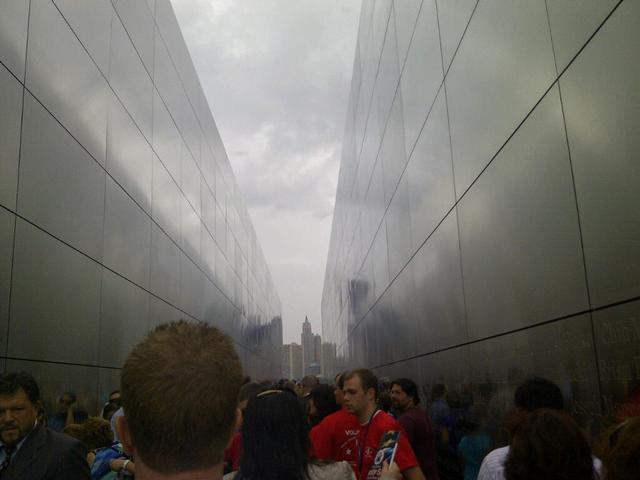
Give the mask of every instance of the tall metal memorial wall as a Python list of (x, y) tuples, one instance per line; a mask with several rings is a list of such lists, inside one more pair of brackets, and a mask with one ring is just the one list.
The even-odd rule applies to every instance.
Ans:
[(219, 326), (232, 336), (248, 373), (260, 377), (279, 376), (282, 335), (279, 299), (169, 0), (53, 0), (1, 0), (0, 15), (0, 370), (27, 370), (35, 374), (50, 408), (63, 391), (75, 391), (81, 405), (92, 413), (118, 384), (119, 370), (130, 348), (157, 324), (180, 318), (204, 321)]
[(638, 410), (640, 399), (640, 48), (640, 1), (490, 0), (365, 0), (362, 7), (322, 305), (323, 338), (336, 346), (336, 368), (368, 366), (384, 377), (406, 376), (417, 380), (427, 400), (434, 385), (446, 384), (450, 405), (473, 413), (488, 430), (496, 434), (501, 417), (513, 401), (514, 387), (528, 375), (546, 376), (561, 386), (569, 409), (587, 430), (598, 431), (604, 423)]

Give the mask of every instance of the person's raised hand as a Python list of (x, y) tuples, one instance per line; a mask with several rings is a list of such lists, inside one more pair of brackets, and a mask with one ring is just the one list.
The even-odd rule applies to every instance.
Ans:
[(383, 464), (383, 468), (381, 473), (380, 480), (401, 480), (403, 477), (397, 464), (394, 461), (390, 466), (386, 460)]

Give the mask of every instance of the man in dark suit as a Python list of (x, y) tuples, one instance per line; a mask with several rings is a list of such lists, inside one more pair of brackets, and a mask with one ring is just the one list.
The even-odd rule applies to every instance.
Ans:
[(0, 376), (0, 480), (55, 480), (59, 479), (80, 480), (90, 480), (90, 472), (86, 458), (86, 450), (80, 442), (68, 436), (51, 431), (38, 423), (36, 418), (40, 402), (38, 386), (32, 376), (26, 373), (9, 373)]

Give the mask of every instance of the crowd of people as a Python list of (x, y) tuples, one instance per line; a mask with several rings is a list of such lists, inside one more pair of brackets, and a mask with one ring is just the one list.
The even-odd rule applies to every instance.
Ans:
[(503, 421), (508, 443), (496, 449), (491, 436), (469, 415), (453, 415), (445, 385), (434, 385), (427, 408), (423, 408), (416, 383), (409, 378), (378, 379), (372, 371), (361, 368), (337, 374), (332, 385), (322, 384), (312, 375), (298, 383), (288, 380), (253, 382), (243, 375), (241, 365), (230, 339), (215, 327), (200, 323), (181, 321), (159, 326), (131, 351), (121, 371), (121, 390), (112, 391), (98, 416), (91, 416), (77, 406), (76, 396), (70, 391), (61, 396), (57, 413), (44, 416), (38, 384), (29, 373), (13, 372), (0, 375), (0, 480), (106, 479), (253, 480), (387, 480), (398, 479), (561, 480), (623, 480), (640, 478), (640, 417), (629, 418), (605, 431), (593, 446), (573, 418), (565, 412), (562, 392), (551, 380), (529, 377), (514, 391), (513, 406)]

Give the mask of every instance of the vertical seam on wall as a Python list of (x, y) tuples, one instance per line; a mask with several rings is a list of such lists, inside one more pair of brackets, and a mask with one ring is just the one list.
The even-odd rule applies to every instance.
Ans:
[[(369, 100), (367, 114), (364, 126), (362, 145), (358, 155), (355, 181), (357, 181), (357, 174), (361, 162), (360, 157), (366, 136), (371, 110), (375, 88), (379, 74), (382, 56), (387, 39), (389, 25), (393, 11), (393, 3), (391, 3), (388, 16), (380, 54), (378, 58), (377, 67), (371, 94)], [(388, 122), (396, 95), (397, 89), (397, 84), (396, 88), (390, 109), (381, 132), (380, 143), (376, 151), (376, 157), (373, 162), (373, 166), (366, 185), (366, 190), (360, 193), (364, 199), (370, 187), (374, 172), (377, 163), (380, 162), (382, 170), (382, 159), (380, 155), (385, 134)], [(386, 213), (387, 204), (385, 211), (377, 225), (376, 229), (371, 238), (371, 242), (368, 245), (360, 263), (357, 269), (357, 273), (360, 273), (365, 262), (372, 249), (375, 238)], [(383, 177), (383, 196), (384, 194), (384, 175)], [(375, 7), (372, 15), (375, 16)], [(373, 28), (373, 19), (372, 21), (372, 30)]]
[[(387, 276), (385, 288), (385, 293), (392, 284), (396, 276), (392, 277), (389, 242), (389, 232), (387, 218), (387, 214), (392, 203), (396, 195), (397, 187), (401, 181), (408, 159), (405, 148), (405, 154), (403, 170), (398, 177), (396, 184), (391, 195), (388, 203), (384, 206), (381, 220), (385, 225), (385, 229), (387, 257)], [(400, 66), (398, 49), (397, 26), (397, 19), (395, 9), (395, 2), (391, 2), (389, 24), (393, 18), (394, 26), (396, 49), (396, 56), (398, 63), (398, 77), (387, 119), (384, 131), (386, 132), (388, 123), (393, 111), (393, 104), (398, 98), (398, 94), (400, 87), (401, 76), (404, 65)], [(380, 169), (382, 177), (383, 192), (383, 199), (384, 197), (385, 188), (384, 167), (383, 161), (381, 153), (384, 136), (381, 139), (380, 153), (378, 155), (380, 163)], [(402, 130), (404, 135), (404, 120)], [(409, 232), (411, 231), (411, 227), (409, 223)], [(387, 36), (389, 34), (387, 25)], [(382, 292), (380, 298), (385, 294)]]
[[(554, 42), (548, 5), (548, 0), (545, 0), (545, 4), (548, 28), (554, 61), (556, 68), (557, 84), (566, 143), (571, 180), (573, 191), (580, 244), (580, 248), (584, 273), (585, 288), (589, 310), (593, 308), (588, 276), (580, 211), (571, 151), (565, 114), (560, 78)], [(595, 326), (592, 312), (590, 311), (589, 316), (591, 335), (591, 340), (593, 349), (597, 380), (598, 385), (597, 388), (599, 399), (600, 412), (604, 416), (604, 407), (601, 376), (597, 345), (595, 335)], [(566, 72), (566, 68), (562, 73)]]
[[(561, 76), (571, 65), (589, 43), (591, 40), (608, 20), (610, 17), (620, 5), (623, 0), (620, 0), (611, 10), (610, 12), (598, 27), (594, 31), (585, 42), (583, 46), (579, 50), (570, 60), (560, 73)], [(514, 131), (510, 134), (505, 142), (498, 150), (489, 163), (491, 163), (509, 141), (510, 139), (536, 108), (542, 99), (546, 96), (557, 82), (559, 86), (559, 77), (557, 77), (546, 90), (542, 95), (540, 99), (525, 116), (523, 120), (518, 124)], [(611, 304), (606, 306), (579, 312), (576, 312), (571, 315), (564, 317), (545, 321), (526, 328), (534, 327), (546, 324), (574, 316), (589, 313), (591, 315), (596, 312), (621, 304), (628, 303), (628, 300), (615, 304)], [(428, 356), (443, 351), (461, 347), (489, 340), (492, 338), (502, 336), (511, 333), (515, 333), (515, 331), (507, 332), (492, 337), (482, 338), (473, 341), (467, 340), (467, 342), (436, 351), (428, 352), (427, 353), (418, 355), (419, 356)], [(460, 199), (457, 199), (453, 207), (447, 212), (424, 242), (418, 246), (418, 250), (424, 245), (443, 221), (453, 208), (456, 208), (464, 196), (470, 189), (482, 173), (489, 166), (487, 165), (466, 189), (462, 194)], [(347, 328), (347, 335), (341, 345), (344, 347), (349, 345), (349, 339), (350, 333), (355, 331), (361, 322), (357, 320), (351, 329)], [(467, 31), (472, 18), (476, 11), (479, 3), (477, 1), (476, 4), (465, 29), (465, 33)], [(568, 135), (566, 130), (566, 122), (564, 119), (564, 107), (561, 98), (561, 104), (563, 116), (563, 121), (565, 121), (565, 135)], [(594, 346), (594, 354), (596, 357), (596, 368), (600, 369), (597, 363), (597, 353)], [(399, 363), (415, 357), (409, 357), (393, 363)], [(459, 50), (462, 40), (458, 44), (456, 52)], [(592, 326), (592, 333), (593, 331), (593, 318), (591, 318)], [(455, 53), (451, 63), (453, 63), (456, 54)], [(598, 388), (601, 388), (600, 381)], [(556, 70), (558, 74), (557, 64), (556, 66)], [(448, 104), (447, 106), (447, 115), (448, 113)], [(451, 139), (451, 130), (449, 133)], [(374, 303), (371, 308), (376, 305)], [(452, 158), (452, 165), (453, 163), (453, 156)], [(448, 118), (449, 123), (450, 125), (450, 120)], [(581, 226), (580, 228), (580, 234), (581, 232)], [(586, 273), (586, 267), (585, 269), (585, 275)], [(568, 141), (568, 136), (567, 137), (567, 143)]]
[[(100, 264), (100, 285), (99, 292), (100, 292), (98, 304), (99, 311), (98, 318), (98, 339), (97, 343), (98, 351), (98, 364), (100, 359), (101, 344), (102, 336), (100, 333), (102, 325), (102, 319), (103, 311), (102, 304), (104, 283), (103, 281), (105, 273), (105, 233), (106, 215), (107, 189), (110, 177), (108, 173), (107, 167), (109, 148), (108, 139), (109, 141), (109, 119), (112, 99), (109, 93), (111, 91), (110, 86), (109, 79), (111, 72), (111, 42), (113, 25), (114, 7), (110, 2), (111, 13), (109, 33), (108, 60), (107, 64), (106, 81), (109, 86), (107, 93), (107, 119), (105, 131), (105, 138), (104, 177), (103, 212), (102, 221), (102, 256)], [(100, 374), (98, 377), (98, 394), (100, 386)], [(132, 282), (128, 278), (127, 281)]]
[[(6, 336), (5, 347), (5, 356), (8, 356), (9, 350), (9, 344), (11, 321), (11, 311), (13, 288), (13, 279), (15, 260), (17, 226), (20, 171), (20, 161), (22, 153), (23, 123), (24, 125), (24, 110), (26, 91), (26, 77), (28, 57), (29, 32), (30, 28), (31, 3), (29, 0), (27, 19), (27, 27), (25, 47), (25, 62), (23, 74), (22, 95), (20, 122), (20, 129), (16, 184), (15, 207), (12, 252), (9, 280), (9, 291), (8, 300)], [(7, 364), (5, 361), (5, 371), (7, 371)]]
[[(399, 76), (395, 87), (394, 94), (388, 116), (386, 117), (384, 126), (382, 130), (380, 144), (376, 154), (376, 158), (367, 186), (367, 192), (369, 188), (373, 177), (373, 172), (375, 169), (377, 163), (380, 162), (380, 167), (382, 171), (383, 194), (384, 196), (384, 167), (381, 155), (382, 149), (382, 145), (388, 126), (389, 120), (391, 117), (394, 103), (398, 100), (398, 94), (401, 89), (401, 80), (406, 62), (407, 54), (401, 68), (398, 63), (399, 71)], [(408, 167), (409, 161), (417, 141), (413, 145), (410, 152), (406, 149), (405, 138), (402, 139), (405, 156), (403, 167), (393, 188), (389, 201), (384, 208), (384, 212), (373, 236), (371, 244), (368, 247), (362, 261), (358, 267), (358, 274), (362, 269), (364, 262), (371, 251), (372, 246), (381, 224), (385, 219), (391, 203), (395, 197), (398, 186)], [(394, 277), (391, 279), (391, 273), (389, 269), (389, 280), (385, 289), (385, 292), (404, 269), (409, 262), (407, 261)], [(435, 103), (435, 96), (430, 105), (420, 130), (420, 133), (425, 125)], [(423, 4), (422, 2), (419, 9), (409, 45), (410, 48)], [(391, 13), (393, 13), (395, 23), (395, 10), (392, 3), (390, 11), (390, 17), (391, 19)], [(389, 19), (387, 26), (387, 31), (385, 34), (385, 40), (383, 43), (383, 50), (388, 31), (388, 25), (391, 20)], [(402, 116), (403, 126), (403, 138), (404, 136), (404, 115)], [(397, 47), (397, 28), (396, 31), (396, 52), (398, 52)], [(409, 260), (415, 255), (414, 251), (410, 256)], [(377, 300), (371, 305), (374, 306)], [(373, 90), (372, 92), (372, 100), (373, 98)], [(377, 73), (376, 75), (376, 82), (377, 80)], [(375, 81), (374, 83), (374, 90), (375, 88)]]
[[(372, 103), (379, 74), (383, 51), (387, 40), (387, 36), (393, 8), (393, 3), (391, 3), (387, 20), (381, 48), (379, 56), (377, 57), (376, 70), (371, 93), (365, 106), (367, 110), (362, 138), (362, 141), (357, 154), (357, 165), (356, 174), (361, 163), (361, 157), (366, 137), (367, 129), (371, 112)], [(369, 47), (370, 36), (373, 35), (373, 30), (374, 24), (373, 19), (375, 16), (375, 4), (372, 14), (372, 21), (371, 28), (368, 35), (367, 51)], [(382, 134), (378, 148), (376, 151), (376, 158), (378, 157), (380, 152), (388, 117), (383, 128)], [(371, 173), (367, 183), (367, 191), (370, 183), (372, 173)], [(366, 191), (361, 194), (366, 196)], [(374, 169), (375, 167), (376, 160), (374, 160)], [(357, 177), (353, 180), (357, 182)]]
[[(168, 46), (165, 42), (159, 27), (156, 21), (157, 11), (157, 0), (154, 5), (153, 19), (154, 29), (154, 39), (153, 43), (154, 47), (154, 63), (152, 72), (155, 73), (156, 45), (156, 29), (161, 41), (165, 45), (168, 58), (172, 65), (179, 81), (188, 103), (192, 110), (195, 118), (202, 133), (201, 142), (204, 140), (209, 148), (209, 150), (212, 154), (213, 162), (216, 163), (215, 158), (213, 158), (213, 150), (209, 144), (205, 134), (205, 129), (196, 112), (196, 110), (193, 106), (191, 100), (188, 95), (185, 87), (185, 83), (182, 78), (169, 51)], [(181, 130), (178, 126), (177, 121), (173, 117), (173, 115), (169, 109), (166, 105), (164, 98), (163, 99), (158, 91), (158, 95), (161, 99), (166, 108), (167, 112), (171, 118), (183, 142), (184, 142), (184, 138)], [(208, 185), (208, 182), (203, 173), (204, 169), (196, 162), (196, 165), (209, 189), (211, 192), (211, 186)], [(157, 91), (154, 75), (149, 75), (153, 86), (153, 90)], [(132, 40), (123, 24), (123, 27), (125, 31), (135, 49), (135, 45), (134, 45)], [(198, 85), (204, 94), (202, 86), (200, 83), (200, 79), (198, 77)], [(190, 150), (188, 146), (185, 141), (185, 146)], [(224, 176), (222, 178), (223, 183), (225, 183)], [(201, 144), (200, 149), (202, 155), (202, 146)], [(189, 55), (189, 59), (193, 62), (190, 56)], [(215, 127), (215, 119), (213, 123)], [(217, 196), (213, 195), (214, 199)], [(180, 184), (179, 186), (180, 190), (181, 188)], [(220, 139), (221, 143), (223, 141)], [(194, 67), (195, 72), (195, 64)], [(149, 73), (147, 70), (147, 74)], [(216, 131), (217, 133), (217, 126)], [(177, 17), (176, 20), (177, 23)], [(206, 95), (205, 98), (206, 101)]]
[[(150, 74), (151, 80), (151, 122), (150, 145), (152, 153), (151, 172), (150, 208), (150, 226), (149, 245), (150, 249), (148, 274), (149, 273), (148, 289), (152, 292), (152, 265), (153, 243), (153, 232), (155, 223), (154, 218), (154, 184), (156, 176), (156, 169), (157, 161), (161, 161), (156, 153), (154, 146), (154, 135), (156, 99), (160, 94), (156, 95), (155, 79), (156, 43), (156, 35), (155, 12), (156, 2), (154, 2), (154, 8), (151, 12), (152, 24), (152, 47), (151, 70)], [(147, 293), (147, 331), (151, 331), (152, 327), (151, 308), (152, 297)], [(202, 213), (202, 201), (201, 203), (201, 215)], [(160, 167), (164, 168), (163, 163)], [(201, 219), (202, 225), (204, 224)]]
[(26, 77), (27, 67), (29, 38), (30, 26), (31, 5), (31, 1), (29, 1), (27, 20), (27, 27), (25, 47), (25, 54), (24, 77), (23, 75), (24, 81), (24, 85), (26, 88)]
[[(413, 45), (413, 40), (418, 22), (420, 18), (421, 12), (424, 4), (424, 0), (420, 0), (420, 5), (417, 12), (415, 21), (413, 24), (411, 34), (407, 45), (407, 49), (404, 56), (400, 70), (400, 79), (401, 79), (407, 60), (412, 43)], [(400, 53), (398, 49), (398, 53), (398, 59), (400, 59)], [(397, 37), (397, 22), (396, 24), (396, 39)], [(396, 43), (396, 50), (398, 47), (398, 43)]]
[[(451, 131), (450, 117), (448, 107), (448, 97), (446, 85), (446, 76), (449, 69), (445, 69), (444, 60), (444, 54), (442, 48), (442, 37), (439, 16), (438, 1), (435, 0), (436, 10), (436, 20), (437, 20), (443, 77), (442, 85), (444, 96), (447, 119), (447, 123), (449, 143), (450, 151), (449, 149), (450, 162), (454, 195), (454, 205), (448, 214), (455, 210), (458, 241), (459, 267), (461, 278), (461, 289), (463, 304), (463, 320), (464, 324), (466, 341), (469, 341), (468, 308), (467, 307), (466, 296), (461, 239), (460, 216), (458, 212), (458, 203), (453, 156), (453, 149)], [(462, 36), (455, 51), (450, 64), (452, 64), (458, 49), (461, 43), (467, 28), (471, 21), (477, 7), (477, 1), (470, 16)]]
[[(385, 206), (385, 211), (381, 220), (383, 220), (389, 208), (390, 203), (395, 196), (395, 193), (402, 177), (405, 173), (408, 167), (409, 162), (419, 138), (430, 116), (438, 95), (439, 95), (442, 89), (446, 87), (445, 82), (445, 75), (441, 36), (440, 31), (439, 20), (437, 17), (437, 1), (434, 0), (434, 4), (436, 8), (436, 17), (440, 47), (441, 59), (441, 66), (443, 73), (443, 77), (437, 92), (430, 104), (416, 140), (411, 146), (410, 151), (406, 150), (406, 159), (402, 171), (396, 184), (392, 195), (389, 204)], [(395, 276), (389, 280), (387, 289), (395, 280), (426, 242), (430, 238), (437, 228), (446, 218), (450, 214), (452, 209), (456, 207), (458, 202), (456, 200), (453, 207), (447, 211), (443, 218), (438, 223), (438, 224), (434, 229), (418, 246), (411, 254), (403, 266)], [(386, 132), (389, 119), (391, 115), (391, 110), (389, 116), (385, 119), (385, 123), (382, 134), (381, 144), (378, 151), (374, 165), (379, 161), (381, 162), (380, 153), (382, 146), (382, 141)], [(394, 103), (396, 100), (400, 87), (402, 75), (405, 67), (408, 55), (407, 54), (400, 70), (400, 74), (394, 95)], [(422, 9), (424, 2), (422, 2), (417, 14), (416, 21), (409, 44), (408, 49), (410, 49)], [(453, 163), (451, 137), (448, 110), (448, 105), (447, 108), (447, 121), (449, 129), (449, 137), (451, 154), (452, 172), (453, 170)], [(361, 271), (365, 261), (371, 250), (371, 244), (367, 249), (362, 261), (358, 267), (358, 273)], [(467, 29), (472, 17), (475, 12), (478, 3), (476, 3), (463, 32), (463, 36)], [(454, 197), (456, 197), (455, 182), (455, 172), (454, 175)], [(373, 175), (373, 171), (372, 173), (367, 186), (367, 191)], [(465, 327), (466, 329), (466, 298), (465, 301)], [(374, 238), (380, 228), (378, 224)], [(395, 11), (392, 4), (393, 13), (395, 19)], [(456, 50), (457, 51), (462, 40), (462, 36), (461, 39)], [(373, 302), (372, 307), (377, 303), (377, 300)], [(357, 323), (358, 323), (364, 319), (364, 315)], [(381, 167), (384, 172), (384, 168), (382, 165)], [(353, 330), (358, 326), (356, 325)], [(412, 244), (412, 249), (414, 248)]]
[[(460, 199), (456, 198), (454, 204), (445, 213), (434, 228), (421, 243), (420, 243), (404, 265), (405, 267), (435, 232), (454, 208), (456, 208), (462, 199), (478, 180), (484, 172), (488, 168), (514, 135), (525, 122), (536, 108), (542, 100), (553, 87), (558, 80), (556, 78), (541, 96), (541, 97), (532, 108), (525, 116), (516, 127), (514, 131), (509, 135), (503, 144), (499, 147), (497, 151), (464, 191), (460, 196)], [(367, 249), (362, 261), (359, 266), (357, 272), (360, 273), (365, 260), (370, 250), (370, 245)], [(433, 102), (432, 102), (424, 122), (423, 123), (422, 128), (424, 128), (435, 102), (435, 97)], [(443, 78), (438, 90), (438, 95), (441, 89), (445, 86), (445, 78)], [(478, 4), (476, 2), (476, 7), (473, 11), (466, 28), (465, 31), (467, 30)], [(452, 164), (453, 162), (453, 152), (451, 152), (452, 157)], [(360, 221), (362, 217), (362, 214), (360, 214)], [(449, 124), (450, 126), (450, 121), (448, 119)], [(378, 226), (376, 233), (379, 228)], [(386, 123), (385, 128), (386, 130)]]
[[(56, 8), (63, 19), (80, 44), (87, 54), (89, 58), (94, 64), (100, 73), (107, 83), (108, 89), (119, 102), (131, 120), (138, 129), (140, 133), (149, 145), (153, 153), (155, 154), (155, 150), (152, 143), (144, 134), (141, 129), (138, 125), (136, 121), (113, 89), (110, 82), (111, 66), (111, 45), (112, 33), (114, 17), (117, 17), (120, 22), (120, 18), (115, 10), (114, 4), (110, 4), (111, 8), (111, 20), (109, 32), (110, 32), (109, 39), (109, 54), (108, 59), (107, 70), (106, 75), (99, 67), (94, 59), (69, 23), (66, 18), (57, 6), (54, 4), (55, 8)], [(106, 153), (105, 156), (105, 165), (101, 166), (105, 171), (109, 177), (113, 179), (115, 183), (122, 187), (123, 191), (124, 191), (139, 208), (148, 215), (153, 222), (153, 217), (139, 204), (137, 200), (133, 198), (129, 192), (125, 189), (120, 184), (115, 178), (111, 177), (106, 167)], [(153, 101), (153, 95), (154, 91), (157, 91), (155, 87), (155, 83), (153, 78), (146, 69), (146, 67), (142, 61), (142, 58), (138, 52), (128, 32), (123, 24), (123, 28), (126, 34), (134, 48), (143, 65), (147, 74), (150, 78), (153, 86), (152, 93), (152, 103)], [(184, 143), (184, 139), (180, 130), (171, 113), (167, 107), (167, 111), (173, 122), (176, 127), (176, 131), (178, 132), (182, 140)], [(155, 12), (154, 14), (154, 59), (154, 65), (155, 63), (155, 30), (156, 26), (155, 19)], [(178, 78), (184, 91), (186, 96), (186, 90), (182, 81), (182, 80), (178, 74)], [(182, 188), (180, 184), (176, 182), (177, 187), (186, 199), (186, 195), (182, 192)], [(167, 53), (175, 70), (175, 65), (173, 65), (173, 60), (170, 54), (167, 49)], [(86, 148), (69, 132), (69, 133), (86, 151)], [(200, 122), (196, 114), (196, 120), (197, 120), (202, 131), (204, 134), (204, 130), (200, 124)], [(198, 166), (201, 176), (201, 177), (205, 177), (197, 164), (196, 164)], [(107, 100), (110, 102), (113, 98), (109, 97)], [(107, 127), (106, 132), (108, 132), (108, 117), (107, 120)], [(164, 103), (164, 101), (158, 92), (158, 95)], [(173, 178), (171, 174), (167, 169), (168, 174)], [(111, 105), (107, 105), (108, 110)], [(164, 233), (164, 229), (158, 225), (163, 231)], [(182, 250), (182, 246), (178, 246), (181, 250)], [(153, 126), (153, 117), (152, 119), (152, 128)], [(57, 121), (57, 117), (52, 114), (56, 119)], [(172, 241), (174, 240), (168, 235)], [(90, 152), (90, 154), (93, 159), (93, 156)], [(158, 29), (158, 33), (161, 34)], [(187, 99), (190, 100), (187, 95)], [(58, 122), (62, 124), (58, 119)], [(160, 161), (164, 164), (160, 158)], [(186, 201), (190, 203), (188, 199)], [(44, 108), (49, 111), (46, 107)], [(175, 71), (177, 72), (177, 68)], [(195, 114), (195, 108), (194, 111)]]
[[(358, 110), (358, 101), (362, 87), (364, 75), (363, 75), (367, 59), (367, 54), (369, 46), (369, 41), (373, 28), (373, 18), (375, 14), (375, 2), (373, 2), (373, 9), (371, 15), (371, 23), (364, 42), (364, 58), (360, 58), (361, 63), (360, 70), (360, 81), (358, 85), (358, 98), (355, 99), (354, 120), (354, 136), (356, 133), (356, 122)], [(363, 142), (366, 131), (367, 118), (365, 118), (363, 137), (359, 146), (356, 141), (355, 143), (356, 148), (354, 160), (355, 160), (355, 168), (353, 182), (350, 188), (350, 193), (351, 193), (357, 179), (356, 177), (358, 169), (359, 169), (360, 157)], [(356, 48), (358, 48), (359, 43), (357, 38), (356, 43)], [(368, 111), (366, 116), (368, 118)], [(364, 9), (364, 6), (360, 7)], [(377, 70), (376, 75), (377, 77)]]
[[(450, 61), (448, 66), (444, 67), (444, 58), (443, 61), (443, 67), (445, 76), (447, 75), (461, 45), (473, 17), (474, 16), (479, 4), (479, 0), (477, 0), (474, 6), (467, 22), (460, 38), (457, 44)], [(437, 4), (438, 0), (436, 0), (436, 8)]]

